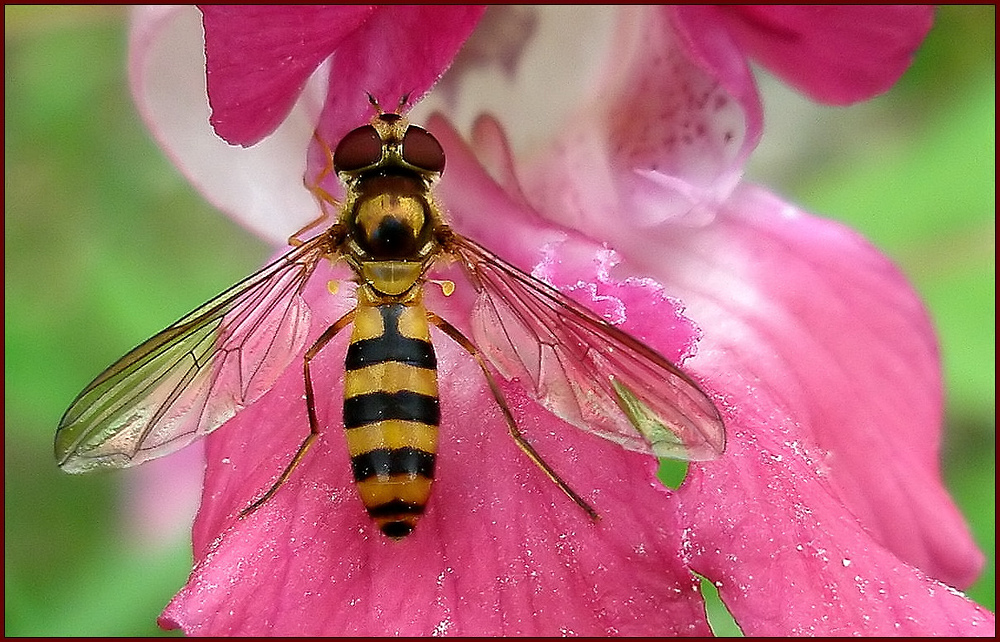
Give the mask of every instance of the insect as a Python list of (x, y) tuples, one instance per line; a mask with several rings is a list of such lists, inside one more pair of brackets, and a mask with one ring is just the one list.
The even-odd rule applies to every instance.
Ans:
[[(443, 148), (434, 136), (402, 115), (405, 97), (394, 112), (386, 112), (369, 96), (376, 112), (370, 122), (349, 132), (329, 155), (326, 173), (335, 172), (346, 188), (343, 203), (314, 187), (322, 206), (339, 209), (336, 222), (305, 241), (298, 237), (319, 224), (322, 217), (291, 237), (292, 250), (133, 349), (89, 384), (65, 412), (55, 436), (55, 455), (61, 469), (73, 473), (131, 466), (168, 454), (209, 433), (263, 395), (301, 352), (309, 432), (273, 485), (241, 513), (247, 515), (271, 498), (289, 477), (321, 431), (310, 363), (340, 331), (352, 327), (345, 363), (343, 419), (356, 487), (369, 514), (385, 536), (397, 539), (410, 534), (427, 505), (434, 476), (440, 418), (436, 361), (430, 334), (432, 325), (463, 347), (480, 367), (517, 446), (574, 502), (594, 520), (599, 514), (559, 476), (522, 435), (490, 367), (510, 378), (517, 377), (545, 407), (568, 422), (632, 450), (688, 460), (713, 459), (724, 451), (725, 433), (722, 418), (708, 395), (687, 375), (661, 355), (546, 284), (534, 278), (449, 227), (432, 191), (446, 164)], [(323, 259), (347, 261), (357, 283), (356, 306), (329, 327), (306, 349), (309, 311), (301, 293)], [(422, 303), (429, 272), (441, 259), (461, 265), (478, 297), (473, 320), (475, 343)]]

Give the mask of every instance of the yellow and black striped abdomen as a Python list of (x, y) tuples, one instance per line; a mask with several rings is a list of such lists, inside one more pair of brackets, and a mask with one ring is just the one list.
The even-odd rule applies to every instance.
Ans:
[(435, 355), (430, 341), (426, 310), (420, 302), (373, 304), (359, 301), (346, 360), (344, 424), (354, 476), (364, 505), (383, 533), (394, 538), (404, 537), (412, 531), (429, 498), (434, 471), (440, 418)]

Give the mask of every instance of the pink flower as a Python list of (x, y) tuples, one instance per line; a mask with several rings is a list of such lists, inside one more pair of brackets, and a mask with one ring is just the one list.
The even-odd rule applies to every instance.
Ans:
[[(204, 8), (210, 119), (219, 137), (251, 149), (232, 149), (211, 135), (202, 86), (183, 75), (200, 71), (197, 13), (152, 9), (138, 17), (132, 40), (132, 86), (143, 114), (168, 152), (212, 201), (265, 237), (280, 242), (316, 212), (300, 179), (320, 179), (325, 155), (314, 136), (331, 143), (370, 117), (365, 90), (392, 107), (400, 95), (423, 96), (454, 59), (455, 67), (416, 112), (438, 99), (459, 124), (487, 107), (497, 117), (474, 120), (467, 140), (441, 115), (422, 121), (444, 144), (449, 161), (439, 192), (456, 229), (556, 285), (679, 363), (715, 396), (728, 426), (728, 451), (717, 461), (694, 464), (676, 492), (656, 482), (656, 461), (571, 428), (538, 406), (513, 382), (502, 386), (521, 427), (544, 456), (602, 515), (593, 524), (513, 444), (476, 364), (455, 343), (436, 337), (443, 405), (442, 444), (432, 505), (412, 535), (397, 543), (379, 535), (357, 501), (339, 428), (343, 341), (329, 345), (313, 372), (327, 402), (317, 409), (326, 430), (275, 498), (245, 520), (236, 514), (270, 485), (308, 430), (297, 361), (261, 399), (208, 438), (205, 490), (194, 530), (195, 569), (160, 621), (194, 634), (379, 635), (459, 634), (710, 635), (694, 571), (712, 580), (747, 635), (992, 635), (995, 618), (950, 587), (969, 584), (983, 563), (938, 475), (941, 387), (935, 340), (922, 306), (895, 267), (855, 233), (803, 212), (741, 179), (742, 166), (761, 136), (763, 115), (746, 56), (751, 55), (815, 98), (834, 103), (856, 102), (891, 86), (930, 26), (930, 8), (703, 7), (606, 9), (590, 26), (564, 22), (586, 17), (575, 7), (553, 28), (528, 8), (490, 11), (462, 52), (481, 10), (444, 7)], [(353, 304), (349, 292), (330, 296), (325, 282), (344, 275), (323, 265), (307, 291), (314, 338)], [(447, 299), (428, 284), (428, 306), (468, 333), (473, 296), (456, 270), (444, 269), (460, 288)], [(614, 11), (614, 33), (603, 43), (595, 30)], [(503, 60), (508, 75), (484, 72), (483, 60)], [(534, 55), (566, 65), (556, 71), (532, 63)], [(597, 44), (593, 60), (571, 46)], [(576, 71), (597, 77), (586, 85)]]

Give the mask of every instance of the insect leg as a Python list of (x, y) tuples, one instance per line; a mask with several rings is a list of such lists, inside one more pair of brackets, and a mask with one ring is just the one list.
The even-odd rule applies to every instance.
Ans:
[(269, 500), (286, 481), (303, 458), (309, 448), (320, 433), (319, 423), (315, 407), (315, 397), (310, 370), (310, 362), (339, 332), (352, 323), (357, 309), (353, 309), (339, 319), (324, 332), (306, 352), (303, 358), (303, 367), (307, 413), (310, 427), (310, 432), (301, 444), (289, 463), (276, 481), (265, 494), (241, 511), (240, 518), (245, 517), (252, 513)]
[(293, 247), (300, 247), (304, 242), (301, 237), (304, 233), (321, 225), (331, 217), (321, 201), (321, 214), (307, 223), (288, 238), (287, 243)]
[(321, 186), (322, 181), (333, 173), (333, 153), (329, 146), (318, 134), (314, 134), (315, 139), (322, 149), (327, 159), (326, 163), (313, 181), (304, 181), (306, 187), (319, 201), (321, 213), (318, 217), (309, 222), (289, 237), (288, 244), (297, 247), (303, 243), (301, 236), (308, 231), (335, 217), (328, 208), (331, 207), (338, 212), (341, 205), (338, 200)]
[(594, 521), (600, 520), (599, 514), (563, 480), (524, 437), (517, 426), (516, 422), (504, 398), (501, 390), (478, 348), (470, 341), (456, 328), (448, 322), (437, 315), (428, 311), (428, 320), (451, 338), (468, 352), (475, 360), (481, 369), (488, 383), (492, 393), (502, 412), (509, 429), (509, 433), (521, 450), (575, 503)]

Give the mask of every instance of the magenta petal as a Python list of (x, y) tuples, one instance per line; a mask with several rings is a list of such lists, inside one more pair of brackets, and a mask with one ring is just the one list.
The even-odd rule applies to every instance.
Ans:
[[(331, 424), (290, 481), (258, 512), (246, 520), (199, 518), (196, 524), (196, 565), (188, 584), (166, 609), (160, 623), (200, 635), (424, 635), (695, 634), (709, 634), (696, 582), (679, 559), (679, 526), (668, 509), (670, 497), (654, 484), (628, 485), (637, 468), (652, 476), (654, 462), (592, 437), (572, 434), (508, 388), (508, 397), (537, 447), (601, 510), (602, 522), (593, 525), (512, 443), (495, 408), (483, 403), (490, 395), (482, 384), (470, 384), (478, 372), (459, 351), (438, 345), (447, 378), (443, 389), (448, 413), (432, 505), (412, 535), (402, 542), (389, 541), (375, 530), (354, 493), (346, 450), (337, 422), (339, 364), (332, 363), (320, 378), (329, 382), (329, 401), (321, 411)], [(289, 455), (301, 435), (304, 418), (297, 372), (278, 387), (277, 391), (211, 438), (205, 507), (221, 504), (233, 513), (245, 504), (256, 483), (267, 482)], [(271, 441), (284, 441), (281, 451), (266, 450)], [(258, 474), (247, 476), (263, 458), (267, 463)]]
[(878, 6), (866, 5), (832, 6), (807, 5), (797, 6), (736, 6), (700, 9), (714, 13), (728, 24), (735, 37), (752, 57), (815, 100), (831, 104), (844, 105), (867, 99), (888, 90), (911, 64), (915, 52), (931, 27), (934, 9), (930, 6)]
[(651, 267), (652, 274), (687, 304), (690, 315), (706, 333), (699, 349), (711, 353), (708, 362), (697, 359), (698, 371), (737, 372), (747, 383), (715, 384), (716, 389), (738, 393), (753, 381), (800, 424), (802, 436), (831, 454), (820, 462), (843, 502), (880, 543), (932, 576), (958, 586), (967, 586), (977, 575), (983, 562), (959, 513), (942, 484), (939, 466), (942, 394), (937, 350), (932, 329), (922, 305), (898, 271), (861, 237), (839, 225), (804, 214), (762, 190), (744, 186), (710, 227), (662, 230), (661, 243), (642, 254), (638, 245), (622, 252), (628, 259)]
[(212, 110), (211, 122), (219, 136), (231, 143), (250, 147), (272, 132), (289, 113), (309, 77), (323, 61), (337, 49), (338, 45), (361, 25), (375, 9), (371, 6), (203, 5), (208, 94)]
[(644, 265), (688, 306), (688, 312), (704, 331), (697, 356), (687, 364), (716, 390), (724, 391), (732, 409), (728, 449), (722, 459), (696, 467), (679, 492), (684, 504), (693, 567), (716, 582), (725, 601), (747, 635), (957, 635), (992, 635), (995, 618), (950, 588), (926, 577), (924, 573), (961, 587), (973, 579), (983, 564), (961, 517), (942, 486), (937, 460), (940, 437), (940, 382), (934, 337), (922, 307), (897, 270), (865, 241), (842, 226), (809, 216), (756, 187), (740, 187), (712, 224), (697, 228), (668, 227), (622, 249), (627, 259)]
[(724, 459), (696, 468), (681, 490), (685, 510), (683, 520), (690, 523), (687, 546), (693, 568), (713, 581), (730, 611), (747, 636), (994, 636), (995, 616), (950, 587), (899, 561), (896, 555), (874, 542), (869, 532), (846, 511), (830, 478), (830, 461), (821, 449), (812, 448), (800, 437), (797, 422), (775, 410), (785, 403), (781, 390), (771, 389), (734, 373), (718, 376), (734, 391), (729, 400), (738, 409)]
[[(402, 95), (412, 92), (415, 101), (440, 77), (477, 22), (483, 7), (464, 7), (280, 6), (224, 6), (206, 5), (201, 7), (204, 17), (208, 89), (212, 110), (212, 123), (217, 133), (230, 143), (251, 146), (273, 131), (290, 111), (308, 79), (321, 63), (334, 54), (328, 77), (331, 97), (326, 104), (327, 118), (350, 125), (363, 120), (367, 106), (365, 92), (370, 92), (392, 109)], [(339, 131), (328, 139), (336, 142), (344, 131)], [(340, 111), (345, 106), (351, 106), (346, 113)]]

